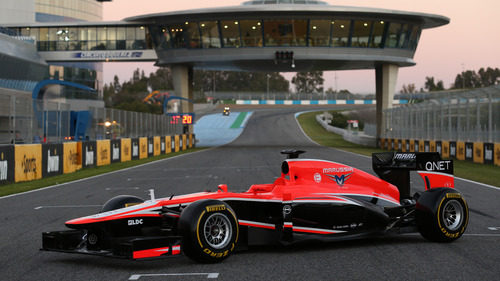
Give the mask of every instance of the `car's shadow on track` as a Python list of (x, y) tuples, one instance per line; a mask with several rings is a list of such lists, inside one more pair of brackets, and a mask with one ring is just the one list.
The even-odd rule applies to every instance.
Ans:
[(288, 245), (276, 245), (254, 246), (249, 247), (249, 250), (238, 252), (238, 254), (243, 254), (247, 253), (252, 254), (260, 252), (263, 253), (286, 253), (299, 252), (324, 251), (358, 249), (364, 249), (368, 247), (381, 247), (389, 245), (424, 244), (433, 243), (426, 240), (418, 234), (411, 234), (407, 235), (390, 235), (379, 237), (363, 238), (351, 240), (337, 241), (326, 242), (322, 241), (309, 241)]

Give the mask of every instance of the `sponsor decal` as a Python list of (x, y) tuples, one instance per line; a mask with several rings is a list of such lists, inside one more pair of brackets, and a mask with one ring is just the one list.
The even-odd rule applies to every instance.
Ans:
[(394, 160), (414, 160), (416, 159), (416, 155), (413, 153), (398, 153), (394, 155)]
[(292, 209), (290, 205), (285, 205), (283, 208), (283, 215), (289, 215), (291, 213)]
[(342, 229), (352, 229), (357, 228), (363, 226), (363, 223), (361, 222), (359, 223), (354, 223), (343, 225), (336, 225), (331, 228), (335, 230)]
[(23, 171), (25, 174), (30, 173), (36, 173), (36, 159), (35, 157), (31, 158), (27, 158), (26, 154), (25, 156), (24, 154), (21, 164)]
[(206, 206), (206, 211), (209, 212), (221, 211), (226, 210), (226, 209), (225, 205), (221, 204), (222, 205), (214, 205)]
[(323, 168), (323, 174), (332, 173), (338, 173), (349, 172), (353, 172), (353, 168), (351, 167), (340, 167), (338, 168)]
[(314, 176), (314, 180), (316, 183), (320, 183), (322, 178), (320, 173), (315, 173)]
[(134, 58), (138, 58), (142, 57), (143, 53), (144, 52), (134, 51), (84, 51), (82, 52), (77, 52), (73, 54), (74, 59), (75, 58), (86, 59), (117, 59)]
[[(49, 149), (47, 152), (47, 173), (56, 172), (60, 171), (59, 170), (59, 156), (57, 155), (52, 156)], [(55, 150), (54, 149), (54, 153), (57, 154), (57, 151)]]
[(426, 162), (425, 167), (426, 170), (429, 171), (446, 171), (450, 169), (450, 165), (451, 161), (449, 160), (443, 160), (445, 161), (430, 162)]
[(143, 224), (143, 219), (137, 219), (133, 220), (128, 220), (128, 226), (141, 225)]
[(324, 174), (332, 180), (336, 182), (340, 187), (344, 187), (343, 186), (348, 179), (350, 178), (353, 173), (352, 171), (351, 173), (339, 175)]

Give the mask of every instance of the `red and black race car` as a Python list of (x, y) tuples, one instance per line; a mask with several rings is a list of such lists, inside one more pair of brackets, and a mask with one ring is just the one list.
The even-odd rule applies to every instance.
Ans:
[[(298, 159), (298, 155), (304, 151), (288, 150), (281, 152), (289, 156), (281, 165), (281, 176), (272, 183), (251, 185), (247, 192), (237, 193), (229, 192), (226, 184), (219, 185), (217, 192), (204, 192), (156, 199), (151, 191), (151, 199), (146, 201), (134, 196), (120, 195), (105, 203), (100, 213), (67, 221), (66, 225), (70, 230), (43, 233), (43, 250), (140, 259), (177, 255), (182, 252), (192, 259), (202, 262), (218, 262), (226, 258), (237, 249), (244, 249), (249, 245), (259, 245), (273, 243), (287, 244), (307, 240), (320, 240), (327, 241), (351, 239), (394, 232), (398, 233), (419, 232), (430, 241), (448, 242), (458, 239), (464, 232), (468, 223), (468, 206), (461, 194), (454, 189), (453, 164), (451, 160), (442, 160), (438, 153), (375, 153), (372, 157), (373, 168), (379, 178), (352, 167), (331, 161)], [(410, 197), (410, 173), (414, 169), (424, 179), (426, 190)]]

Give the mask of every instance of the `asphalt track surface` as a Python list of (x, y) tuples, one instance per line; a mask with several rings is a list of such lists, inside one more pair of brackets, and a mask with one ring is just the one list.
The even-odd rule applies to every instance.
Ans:
[(369, 158), (319, 146), (309, 140), (297, 125), (293, 112), (298, 109), (277, 109), (273, 110), (256, 110), (242, 134), (233, 142), (228, 145), (164, 160), (133, 168), (38, 191), (0, 199), (0, 280), (175, 280), (421, 280), (500, 280), (500, 220), (499, 209), (500, 190), (472, 183), (456, 180), (456, 186), (468, 201), (470, 209), (469, 227), (462, 238), (452, 243), (444, 244), (427, 242), (418, 234), (393, 236), (344, 242), (324, 243), (310, 243), (285, 247), (278, 246), (252, 247), (248, 251), (236, 253), (220, 264), (198, 264), (183, 256), (150, 261), (133, 261), (93, 256), (65, 254), (39, 251), (42, 231), (64, 230), (64, 222), (70, 219), (98, 212), (101, 205), (111, 197), (122, 194), (131, 194), (147, 198), (147, 189), (155, 188), (157, 197), (162, 197), (210, 189), (215, 190), (218, 184), (227, 183), (230, 190), (245, 190), (253, 183), (269, 183), (279, 176), (280, 164), (284, 157), (278, 153), (283, 148), (295, 148), (307, 150), (306, 158), (320, 158), (344, 163), (371, 172), (371, 162)]

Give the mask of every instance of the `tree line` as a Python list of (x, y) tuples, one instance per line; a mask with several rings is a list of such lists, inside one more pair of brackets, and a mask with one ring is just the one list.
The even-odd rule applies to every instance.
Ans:
[(473, 70), (466, 70), (461, 73), (457, 74), (455, 80), (448, 89), (446, 89), (442, 80), (438, 80), (436, 81), (434, 77), (429, 77), (429, 76), (425, 78), (424, 88), (422, 88), (418, 91), (414, 83), (407, 84), (403, 85), (400, 92), (405, 94), (412, 93), (428, 91), (428, 92), (448, 90), (464, 89), (468, 89), (486, 87), (500, 84), (500, 68), (494, 68), (488, 67), (486, 68), (480, 68), (477, 72)]
[[(240, 72), (220, 71), (194, 70), (193, 75), (193, 91), (195, 102), (205, 102), (205, 95), (214, 92), (258, 92), (262, 93), (285, 92), (290, 92), (290, 82), (278, 72)], [(162, 109), (160, 104), (152, 104), (144, 103), (143, 100), (148, 94), (154, 90), (173, 92), (172, 74), (169, 68), (161, 67), (147, 77), (144, 72), (137, 68), (133, 73), (132, 78), (128, 81), (121, 83), (118, 76), (114, 76), (113, 82), (104, 85), (103, 91), (103, 95), (106, 106), (119, 109), (132, 111), (156, 113), (161, 113)], [(295, 87), (296, 91), (302, 93), (322, 93), (324, 80), (322, 71), (316, 71), (314, 72), (298, 72), (292, 79), (292, 83)]]

